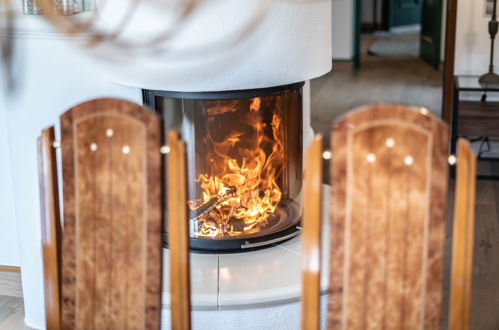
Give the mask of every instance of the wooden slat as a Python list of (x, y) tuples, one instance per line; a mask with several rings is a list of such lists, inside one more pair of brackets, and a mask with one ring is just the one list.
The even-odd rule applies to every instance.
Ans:
[(159, 329), (161, 308), (161, 231), (161, 211), (160, 122), (158, 117), (148, 110), (130, 102), (114, 99), (98, 99), (81, 104), (64, 113), (61, 118), (64, 208), (62, 308), (62, 329)]
[(44, 278), (45, 312), (47, 329), (56, 330), (60, 329), (61, 325), (60, 321), (61, 307), (61, 294), (60, 290), (61, 282), (61, 255), (62, 233), (60, 218), (56, 153), (53, 146), (55, 139), (55, 132), (53, 126), (43, 130), (38, 140), (38, 160), (41, 218), (42, 242)]
[(451, 285), (449, 315), (449, 329), (458, 330), (466, 330), (470, 328), (471, 301), (473, 257), (475, 206), (476, 180), (476, 157), (470, 147), (469, 142), (464, 139), (458, 139), (458, 146), (457, 167), (455, 201), (453, 231), (452, 254)]
[(331, 144), (334, 156), (331, 171), (332, 182), (330, 283), (331, 289), (328, 320), (330, 329), (435, 329), (439, 328), (442, 283), (444, 220), (448, 168), (447, 163), (448, 129), (444, 123), (428, 114), (427, 110), (395, 105), (381, 105), (362, 108), (349, 114), (334, 125)]
[(190, 308), (190, 277), (189, 254), (189, 235), (187, 211), (186, 153), (185, 149), (185, 145), (179, 138), (177, 132), (169, 132), (168, 137), (168, 144), (170, 148), (170, 152), (168, 155), (167, 172), (168, 216), (168, 240), (170, 263), (170, 279), (171, 311), (172, 329), (185, 329), (187, 330), (191, 328)]
[(308, 150), (305, 162), (304, 199), (304, 214), (302, 224), (303, 229), (302, 236), (302, 283), (301, 306), (301, 329), (308, 330), (319, 329), (320, 325), (320, 275), (321, 253), (321, 205), (322, 197), (321, 193), (322, 179), (322, 137), (318, 136), (313, 140)]

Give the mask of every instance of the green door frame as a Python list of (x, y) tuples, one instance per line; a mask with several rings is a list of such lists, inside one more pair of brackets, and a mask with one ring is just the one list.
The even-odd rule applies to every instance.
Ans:
[[(425, 12), (423, 12), (421, 21), (422, 25), (422, 29), (420, 35), (420, 58), (429, 64), (435, 69), (438, 70), (440, 66), (441, 54), (441, 46), (442, 24), (443, 4), (443, 0), (438, 0), (435, 6), (435, 10), (437, 14), (436, 17), (431, 17), (434, 15), (430, 15), (430, 17), (424, 16)], [(428, 36), (424, 23), (428, 20), (433, 20), (434, 26), (433, 24), (434, 30)]]
[(362, 7), (362, 0), (355, 0), (354, 7), (354, 34), (353, 57), (353, 66), (356, 70), (360, 69), (361, 65), (361, 58), (360, 54), (361, 50), (361, 29)]

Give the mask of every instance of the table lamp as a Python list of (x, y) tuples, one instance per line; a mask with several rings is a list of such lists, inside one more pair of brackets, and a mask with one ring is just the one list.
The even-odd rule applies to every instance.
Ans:
[(492, 17), (488, 24), (488, 28), (491, 40), (490, 62), (489, 67), (489, 72), (479, 77), (479, 84), (499, 84), (499, 76), (494, 71), (494, 40), (496, 35), (498, 31), (499, 24), (496, 18), (496, 10), (497, 0), (494, 0), (493, 5)]

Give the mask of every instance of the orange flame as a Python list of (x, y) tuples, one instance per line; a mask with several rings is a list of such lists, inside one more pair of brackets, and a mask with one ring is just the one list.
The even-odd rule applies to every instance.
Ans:
[[(261, 98), (252, 98), (248, 110), (237, 108), (237, 103), (209, 108), (207, 112), (210, 116), (207, 123), (208, 133), (208, 141), (212, 148), (213, 154), (208, 156), (210, 168), (208, 172), (200, 174), (197, 180), (202, 190), (202, 199), (198, 201), (189, 201), (192, 210), (206, 208), (196, 219), (196, 235), (216, 237), (250, 234), (259, 231), (266, 225), (269, 215), (273, 214), (281, 200), (282, 194), (278, 181), (283, 171), (284, 165), (284, 152), (280, 110), (277, 106), (273, 111), (271, 123), (265, 123), (263, 114), (260, 113)], [(219, 133), (217, 123), (222, 120), (219, 116), (238, 111), (244, 112), (247, 130), (228, 133), (220, 143), (213, 136)]]

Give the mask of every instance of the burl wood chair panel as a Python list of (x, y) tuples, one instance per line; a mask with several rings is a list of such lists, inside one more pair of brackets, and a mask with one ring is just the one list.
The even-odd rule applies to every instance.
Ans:
[(438, 329), (440, 324), (441, 304), (445, 205), (448, 179), (448, 127), (425, 110), (398, 105), (378, 105), (359, 109), (338, 121), (333, 127), (332, 138), (332, 182), (330, 286), (331, 290), (328, 314), (329, 329)]
[(62, 231), (60, 219), (58, 188), (56, 154), (54, 146), (55, 138), (55, 132), (53, 126), (43, 130), (41, 135), (38, 139), (38, 160), (41, 218), (42, 240), (45, 305), (46, 327), (49, 330), (59, 330), (61, 327), (60, 307), (61, 299), (61, 253)]
[(81, 104), (61, 115), (64, 212), (62, 279), (62, 324), (64, 329), (158, 329), (160, 325), (161, 299), (161, 211), (160, 122), (158, 117), (148, 110), (130, 102), (113, 99), (100, 99)]

